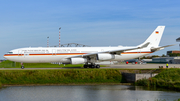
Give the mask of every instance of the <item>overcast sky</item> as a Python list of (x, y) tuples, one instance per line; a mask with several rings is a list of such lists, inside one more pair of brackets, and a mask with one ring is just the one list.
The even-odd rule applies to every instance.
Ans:
[(49, 42), (50, 46), (58, 45), (59, 39), (59, 27), (61, 27), (61, 44), (72, 43), (78, 43), (93, 46), (116, 46), (120, 45), (127, 46), (135, 46), (140, 44), (145, 41), (148, 36), (152, 33), (157, 26), (162, 25), (166, 26), (160, 45), (162, 46), (172, 44), (177, 44), (176, 46), (170, 47), (160, 51), (154, 53), (151, 55), (159, 55), (166, 54), (166, 51), (173, 50), (179, 50), (179, 45), (180, 43), (176, 42), (176, 38), (180, 37), (180, 0), (0, 0), (0, 59), (3, 59), (3, 55), (7, 52), (13, 49), (25, 47), (47, 47), (47, 37), (49, 37)]

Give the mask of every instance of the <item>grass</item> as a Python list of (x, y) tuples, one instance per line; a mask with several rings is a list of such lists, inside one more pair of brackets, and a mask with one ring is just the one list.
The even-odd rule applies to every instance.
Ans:
[(0, 63), (0, 68), (7, 67), (15, 67), (15, 63), (11, 61), (7, 60)]
[(5, 84), (15, 85), (22, 84), (60, 84), (77, 83), (120, 83), (122, 79), (122, 75), (121, 74), (118, 70), (112, 69), (90, 69), (72, 69), (70, 70), (1, 70), (0, 73), (0, 83), (4, 85)]
[[(47, 68), (51, 67), (54, 68), (69, 67), (82, 67), (83, 65), (82, 64), (78, 65), (71, 65), (69, 64), (64, 66), (63, 64), (59, 65), (59, 64), (43, 63), (24, 63), (23, 65), (27, 68)], [(12, 62), (14, 61), (5, 60), (7, 61), (2, 61), (4, 62), (0, 63), (0, 68), (4, 68), (2, 67), (7, 68), (20, 68), (21, 67), (21, 63), (17, 62)]]
[(136, 83), (136, 85), (138, 85), (150, 87), (158, 87), (172, 89), (180, 91), (180, 69), (174, 68), (170, 68), (172, 69), (166, 69), (154, 77), (149, 79), (138, 80)]
[[(24, 63), (23, 66), (24, 64), (25, 68), (59, 68), (74, 67), (83, 67), (83, 64), (79, 64), (75, 65), (67, 64), (66, 65), (62, 64), (58, 65), (60, 64), (43, 63)], [(5, 60), (7, 61), (2, 61), (4, 62), (0, 63), (0, 68), (20, 68), (21, 67), (21, 63), (17, 62), (12, 62), (14, 61)], [(101, 67), (107, 67), (105, 65), (101, 65)]]

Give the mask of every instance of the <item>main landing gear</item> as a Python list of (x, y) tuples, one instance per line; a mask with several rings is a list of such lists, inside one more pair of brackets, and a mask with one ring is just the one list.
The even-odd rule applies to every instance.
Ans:
[(100, 68), (100, 65), (96, 64), (98, 65), (94, 64), (90, 64), (92, 65), (85, 64), (84, 67), (85, 68), (89, 68), (87, 67), (92, 68)]

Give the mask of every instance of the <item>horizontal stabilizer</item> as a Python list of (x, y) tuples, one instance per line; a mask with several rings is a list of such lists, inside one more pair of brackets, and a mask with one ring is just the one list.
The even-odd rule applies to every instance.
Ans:
[(176, 45), (177, 44), (171, 44), (173, 45), (168, 45), (155, 48), (152, 48), (151, 51), (154, 52), (165, 48), (168, 47)]

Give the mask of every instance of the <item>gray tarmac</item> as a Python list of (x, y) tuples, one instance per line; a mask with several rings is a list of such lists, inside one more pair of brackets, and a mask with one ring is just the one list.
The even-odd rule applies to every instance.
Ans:
[[(121, 64), (119, 65), (110, 65), (110, 67), (103, 67), (106, 68), (115, 68), (128, 69), (158, 69), (159, 67), (160, 66), (164, 68), (166, 68), (166, 64)], [(168, 68), (180, 68), (180, 64), (169, 64)]]
[[(166, 68), (166, 64), (120, 64), (118, 65), (109, 65), (106, 67), (102, 67), (99, 69), (106, 69), (110, 68), (108, 69), (112, 68), (125, 69), (158, 69), (160, 65), (161, 66), (164, 68)], [(0, 70), (43, 70), (41, 69), (45, 70), (48, 69), (46, 70), (55, 69), (83, 69), (85, 68), (77, 67), (68, 67), (66, 68), (23, 68), (25, 69), (17, 68), (0, 68)], [(169, 66), (167, 67), (172, 68), (180, 68), (180, 64), (169, 64)]]

